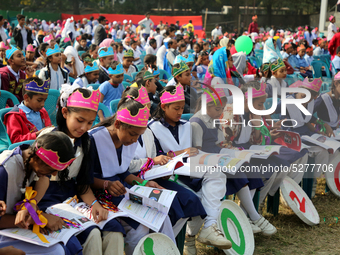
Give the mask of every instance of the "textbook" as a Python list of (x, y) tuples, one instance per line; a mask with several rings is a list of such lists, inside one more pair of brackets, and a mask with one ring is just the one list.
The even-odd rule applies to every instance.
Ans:
[(332, 138), (329, 138), (326, 136), (318, 134), (314, 134), (311, 136), (307, 136), (305, 135), (301, 137), (302, 140), (309, 143), (319, 146), (327, 150), (328, 150), (329, 153), (333, 154), (336, 150), (340, 148), (340, 142)]
[(98, 224), (93, 221), (93, 217), (89, 215), (92, 213), (88, 204), (84, 203), (65, 203), (56, 204), (46, 209), (46, 213), (52, 214), (61, 217), (66, 218), (69, 228), (64, 227), (60, 230), (48, 233), (48, 235), (44, 235), (49, 243), (42, 242), (38, 236), (30, 230), (23, 229), (19, 228), (12, 228), (8, 229), (0, 230), (0, 235), (2, 235), (30, 243), (41, 246), (48, 247), (60, 242), (66, 244), (71, 237), (80, 233), (86, 229), (92, 226), (97, 226), (101, 229), (112, 219), (120, 216), (125, 217), (128, 215), (117, 208), (117, 212), (109, 211), (107, 220), (99, 222)]
[(333, 137), (332, 138), (338, 141), (340, 141), (340, 128), (337, 129), (333, 131), (333, 132), (335, 136)]
[(168, 214), (170, 207), (177, 192), (171, 190), (159, 189), (148, 187), (135, 185), (131, 189), (126, 188), (126, 193), (123, 199), (118, 206), (118, 208), (127, 214), (131, 218), (151, 229), (158, 233), (165, 219)]
[(273, 155), (278, 155), (280, 152), (280, 148), (283, 146), (277, 145), (251, 145), (248, 151), (253, 152), (252, 158), (264, 159), (268, 159), (269, 157)]

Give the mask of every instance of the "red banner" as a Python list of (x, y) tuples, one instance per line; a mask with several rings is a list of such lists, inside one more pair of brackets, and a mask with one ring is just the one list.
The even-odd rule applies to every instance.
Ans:
[[(78, 15), (68, 14), (62, 13), (61, 15), (63, 20), (69, 18), (73, 16), (74, 20), (81, 20), (84, 18), (90, 19), (91, 15), (95, 19), (96, 19), (101, 15), (105, 17), (109, 22), (111, 22), (115, 21), (123, 23), (123, 20), (126, 19), (129, 23), (129, 20), (132, 20), (133, 24), (138, 25), (138, 22), (145, 18), (145, 16), (143, 15), (139, 15), (117, 14), (104, 14), (94, 13), (90, 14)], [(168, 24), (175, 24), (177, 20), (178, 21), (180, 26), (190, 23), (189, 22), (190, 19), (195, 28), (195, 32), (199, 35), (202, 30), (202, 16), (159, 16), (151, 15), (150, 19), (154, 22), (155, 28), (159, 23), (161, 20), (164, 24), (168, 21)]]

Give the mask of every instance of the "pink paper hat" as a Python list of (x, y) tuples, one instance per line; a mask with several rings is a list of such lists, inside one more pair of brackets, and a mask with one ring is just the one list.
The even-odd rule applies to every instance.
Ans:
[[(206, 95), (207, 101), (207, 103), (209, 103), (213, 101), (214, 98), (216, 102), (217, 101), (219, 100), (218, 97), (219, 96), (220, 98), (225, 97), (226, 97), (224, 90), (221, 88), (217, 88), (215, 89), (218, 95), (218, 96), (213, 92), (212, 91), (209, 95), (209, 93), (205, 92), (202, 94)], [(212, 95), (213, 97), (210, 96)]]
[(150, 111), (149, 110), (147, 106), (143, 107), (145, 108), (140, 108), (137, 114), (138, 115), (133, 116), (127, 108), (124, 108), (117, 111), (117, 115), (116, 119), (127, 124), (138, 127), (147, 127), (149, 116)]
[(334, 76), (334, 80), (340, 80), (340, 72), (339, 72)]
[(331, 21), (334, 17), (332, 14), (329, 18), (329, 21)]
[(79, 90), (77, 90), (70, 96), (69, 97), (67, 101), (67, 106), (70, 107), (75, 107), (87, 109), (97, 111), (99, 106), (100, 94), (99, 89), (92, 91), (90, 97), (86, 98), (83, 95)]
[(301, 87), (302, 87), (312, 90), (316, 92), (320, 92), (319, 91), (322, 85), (322, 81), (321, 78), (317, 78), (310, 81), (309, 81), (308, 77), (302, 82)]
[[(253, 87), (251, 88), (252, 90), (252, 98), (256, 98), (266, 95), (266, 83), (264, 82), (262, 82), (260, 87), (259, 90), (257, 90)], [(248, 92), (246, 92), (245, 95), (246, 98), (248, 98)]]
[(147, 92), (145, 87), (143, 86), (141, 86), (138, 90), (138, 97), (133, 100), (140, 102), (142, 105), (146, 105), (146, 104), (150, 103), (150, 100)]
[(53, 34), (50, 34), (48, 35), (43, 38), (43, 42), (46, 43), (48, 43), (52, 40), (54, 40)]
[(185, 100), (183, 86), (180, 84), (176, 86), (176, 92), (173, 94), (167, 91), (164, 92), (160, 98), (161, 104), (167, 104)]
[(38, 150), (37, 143), (36, 144), (36, 150), (37, 148), (36, 154), (41, 160), (49, 166), (56, 170), (61, 171), (67, 168), (75, 159), (75, 158), (70, 159), (69, 161), (64, 163), (60, 162), (59, 157), (57, 153), (51, 150), (45, 149), (42, 147), (41, 146)]
[(297, 81), (290, 85), (289, 87), (292, 88), (297, 88), (301, 87), (303, 82), (301, 80), (297, 80)]
[(2, 40), (0, 43), (0, 49), (3, 48), (7, 50), (10, 48), (7, 46), (6, 45)]
[(33, 52), (35, 51), (35, 49), (33, 45), (31, 44), (29, 44), (26, 49), (26, 51)]

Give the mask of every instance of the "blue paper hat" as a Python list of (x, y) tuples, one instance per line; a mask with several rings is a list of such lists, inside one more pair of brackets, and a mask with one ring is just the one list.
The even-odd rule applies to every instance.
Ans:
[(19, 49), (13, 46), (11, 47), (13, 48), (6, 50), (6, 58), (8, 59), (12, 58), (11, 57), (14, 53), (14, 52), (18, 50), (19, 52), (20, 50)]
[(185, 60), (186, 63), (191, 62), (195, 62), (195, 57), (192, 53), (190, 54), (189, 54), (187, 58)]
[(85, 73), (88, 73), (99, 70), (99, 68), (97, 62), (94, 61), (92, 67), (89, 65), (87, 65), (85, 69)]
[(154, 76), (160, 75), (160, 71), (159, 70), (155, 70), (153, 73)]
[(61, 53), (60, 49), (58, 45), (59, 44), (55, 44), (54, 49), (48, 48), (46, 52), (46, 56), (50, 56), (57, 53)]
[(175, 59), (173, 64), (176, 64), (182, 62), (180, 61), (186, 62), (186, 59), (181, 55), (177, 55)]
[(110, 75), (119, 75), (124, 73), (124, 70), (122, 64), (118, 64), (120, 65), (117, 65), (115, 70), (113, 70), (110, 66), (108, 70), (108, 71)]
[(99, 58), (110, 56), (113, 56), (114, 55), (113, 48), (111, 47), (101, 47), (98, 51)]
[(50, 79), (48, 79), (45, 81), (40, 85), (35, 81), (34, 80), (30, 82), (25, 85), (25, 91), (28, 91), (43, 94), (48, 94), (50, 87)]

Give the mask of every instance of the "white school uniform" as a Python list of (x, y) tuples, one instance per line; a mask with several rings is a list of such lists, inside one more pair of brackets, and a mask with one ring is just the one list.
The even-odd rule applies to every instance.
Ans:
[[(212, 173), (208, 172), (203, 176), (202, 187), (198, 192), (194, 192), (201, 200), (203, 206), (206, 211), (207, 215), (205, 219), (205, 227), (210, 226), (206, 223), (208, 222), (215, 224), (219, 213), (219, 208), (221, 204), (221, 200), (226, 193), (226, 176), (224, 173), (216, 172)], [(186, 149), (191, 147), (191, 128), (190, 123), (183, 120), (180, 120), (186, 124), (179, 124), (178, 130), (179, 144), (169, 130), (159, 121), (150, 121), (149, 127), (159, 142), (164, 152), (172, 150), (175, 151)], [(196, 235), (201, 227), (202, 222), (197, 216), (194, 220), (188, 222), (187, 234), (191, 235)], [(179, 184), (189, 189), (189, 187), (179, 180), (176, 180)]]

